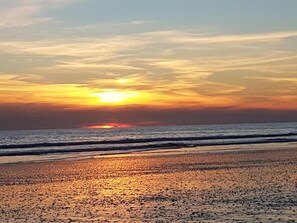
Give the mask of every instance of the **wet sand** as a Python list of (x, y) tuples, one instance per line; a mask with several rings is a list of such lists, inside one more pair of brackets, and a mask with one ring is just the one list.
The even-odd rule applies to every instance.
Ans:
[(189, 152), (149, 152), (137, 154), (99, 157), (95, 159), (33, 163), (5, 164), (0, 165), (0, 222), (169, 222), (297, 222), (297, 144), (287, 144), (286, 149), (282, 144), (282, 149), (261, 149), (263, 145), (255, 145), (253, 150), (249, 150), (250, 146), (240, 146), (241, 150), (237, 152), (233, 150), (199, 153), (193, 149)]

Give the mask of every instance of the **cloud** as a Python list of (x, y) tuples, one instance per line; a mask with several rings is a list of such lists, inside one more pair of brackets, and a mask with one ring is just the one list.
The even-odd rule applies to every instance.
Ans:
[(136, 21), (122, 22), (118, 22), (102, 23), (90, 24), (86, 25), (82, 25), (71, 27), (66, 27), (65, 30), (71, 33), (75, 33), (75, 35), (78, 35), (82, 33), (86, 33), (90, 35), (90, 33), (94, 34), (95, 33), (102, 33), (112, 31), (121, 30), (123, 33), (123, 30), (139, 27), (144, 27), (142, 26), (147, 25), (153, 23), (152, 21), (140, 20), (134, 20)]
[(55, 19), (45, 15), (45, 12), (50, 9), (60, 8), (73, 3), (77, 2), (77, 0), (59, 0), (61, 1), (53, 0), (0, 0), (1, 5), (0, 14), (0, 29), (14, 28), (21, 27), (31, 26), (37, 24), (51, 20)]
[[(198, 108), (227, 106), (248, 107), (271, 107), (275, 106), (287, 108), (297, 107), (290, 102), (296, 87), (290, 86), (290, 90), (281, 92), (282, 99), (278, 100), (275, 95), (289, 85), (266, 80), (256, 81), (251, 73), (258, 74), (261, 78), (263, 73), (275, 73), (277, 79), (288, 73), (295, 75), (296, 61), (297, 57), (293, 52), (282, 50), (280, 42), (285, 42), (288, 37), (296, 35), (294, 31), (260, 34), (227, 35), (201, 34), (185, 31), (174, 31), (119, 35), (103, 36), (52, 38), (34, 41), (0, 41), (0, 50), (2, 54), (21, 58), (37, 58), (42, 59), (42, 63), (32, 60), (29, 67), (22, 63), (23, 69), (13, 70), (19, 63), (11, 61), (6, 61), (11, 70), (0, 75), (7, 74), (13, 75), (12, 79), (6, 80), (6, 84), (10, 89), (5, 88), (11, 97), (2, 94), (2, 98), (13, 98), (15, 103), (22, 101), (13, 91), (18, 92), (17, 86), (21, 85), (25, 89), (27, 100), (34, 102), (53, 103), (70, 105), (99, 106), (90, 95), (110, 89), (136, 92), (144, 96), (136, 104), (150, 104), (157, 107), (176, 107), (180, 102), (185, 107), (194, 107)], [(185, 54), (180, 54), (180, 50), (185, 50)], [(231, 72), (233, 80), (228, 78)], [(250, 45), (255, 47), (241, 48)]]
[[(9, 44), (13, 51), (14, 47), (20, 53), (30, 53), (42, 55), (55, 55), (82, 56), (86, 53), (98, 53), (99, 48), (105, 48), (107, 53), (111, 49), (118, 49), (129, 48), (137, 50), (141, 47), (160, 47), (158, 53), (159, 55), (164, 50), (177, 49), (175, 47), (191, 49), (199, 49), (200, 45), (204, 49), (205, 45), (207, 45), (209, 50), (213, 50), (218, 47), (221, 48), (236, 48), (237, 46), (242, 50), (241, 48), (250, 43), (255, 45), (251, 49), (259, 50), (264, 45), (260, 45), (258, 49), (255, 44), (256, 43), (262, 44), (266, 42), (277, 42), (290, 37), (297, 37), (297, 31), (291, 31), (283, 32), (250, 34), (232, 35), (215, 35), (197, 34), (183, 31), (171, 30), (173, 31), (151, 32), (136, 34), (118, 35), (103, 37), (81, 37), (77, 36), (73, 37), (51, 39), (40, 41), (6, 41), (1, 45)], [(236, 43), (241, 43), (244, 45), (236, 45)], [(219, 44), (214, 47), (214, 44)], [(73, 53), (79, 53), (76, 55)]]
[(207, 80), (212, 83), (223, 84), (228, 86), (228, 84), (230, 88), (237, 89), (233, 86), (241, 87), (241, 90), (232, 92), (222, 92), (222, 93), (214, 91), (217, 94), (224, 95), (228, 95), (228, 97), (236, 98), (239, 103), (237, 104), (252, 106), (250, 107), (283, 108), (287, 107), (296, 108), (295, 102), (297, 99), (296, 91), (297, 93), (297, 84), (296, 77), (297, 73), (293, 74), (270, 72), (262, 72), (250, 70), (228, 70), (230, 71), (217, 72), (209, 76)]
[(51, 128), (55, 129), (62, 128), (79, 128), (84, 126), (101, 125), (108, 123), (122, 123), (139, 126), (154, 125), (184, 125), (207, 124), (247, 123), (264, 122), (280, 122), (297, 121), (296, 116), (296, 110), (253, 109), (245, 109), (223, 108), (211, 109), (207, 108), (203, 109), (172, 108), (162, 109), (141, 106), (127, 107), (116, 109), (105, 108), (89, 109), (67, 109), (57, 106), (54, 107), (46, 104), (3, 104), (0, 108), (0, 130), (29, 129), (36, 129)]
[(41, 8), (37, 6), (21, 6), (23, 7), (9, 8), (11, 9), (1, 10), (0, 15), (0, 28), (10, 28), (27, 26), (47, 21), (51, 20), (53, 18), (48, 17), (44, 17), (40, 16), (41, 10)]
[(286, 38), (297, 36), (297, 31), (276, 32), (266, 33), (245, 34), (231, 35), (219, 35), (199, 34), (177, 30), (172, 30), (170, 31), (161, 31), (145, 33), (141, 35), (156, 41), (165, 39), (166, 37), (167, 42), (174, 43), (180, 43), (193, 45), (194, 44), (213, 44), (224, 43), (222, 44), (230, 43), (234, 44), (239, 42), (244, 43), (267, 42), (279, 41)]

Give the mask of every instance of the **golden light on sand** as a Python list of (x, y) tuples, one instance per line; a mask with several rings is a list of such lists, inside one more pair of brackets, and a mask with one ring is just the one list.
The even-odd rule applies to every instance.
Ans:
[(114, 90), (109, 90), (99, 93), (93, 93), (92, 96), (98, 97), (99, 101), (100, 102), (102, 103), (115, 104), (131, 100), (132, 99), (137, 97), (138, 95), (138, 93), (134, 92), (129, 92)]

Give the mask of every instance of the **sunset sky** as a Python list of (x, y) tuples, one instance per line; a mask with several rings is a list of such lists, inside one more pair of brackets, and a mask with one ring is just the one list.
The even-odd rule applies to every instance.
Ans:
[(155, 125), (236, 123), (257, 122), (297, 121), (297, 0), (150, 0), (0, 0), (0, 129), (75, 128), (109, 126), (123, 127)]

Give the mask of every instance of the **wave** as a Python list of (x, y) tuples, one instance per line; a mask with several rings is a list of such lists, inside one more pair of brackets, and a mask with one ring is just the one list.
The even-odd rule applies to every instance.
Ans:
[(94, 145), (99, 145), (128, 144), (145, 143), (162, 142), (166, 142), (170, 141), (170, 142), (193, 141), (218, 140), (247, 139), (266, 138), (277, 137), (286, 137), (297, 136), (297, 133), (285, 133), (283, 134), (260, 134), (238, 135), (221, 135), (211, 136), (189, 137), (174, 137), (152, 138), (138, 138), (136, 139), (130, 138), (115, 140), (111, 140), (89, 141), (84, 141), (62, 142), (52, 142), (21, 144), (8, 144), (0, 145), (0, 149), (20, 149), (24, 148), (53, 147), (73, 146)]
[[(172, 148), (192, 147), (207, 146), (219, 146), (228, 145), (257, 144), (278, 143), (282, 143), (297, 142), (297, 138), (281, 138), (263, 139), (264, 138), (269, 136), (261, 136), (262, 139), (258, 139), (260, 136), (256, 134), (255, 140), (251, 141), (236, 141), (200, 142), (194, 144), (184, 143), (160, 143), (145, 145), (128, 145), (116, 146), (109, 148), (99, 148), (101, 147), (93, 148), (72, 148), (68, 149), (64, 147), (57, 149), (44, 149), (25, 151), (12, 151), (14, 150), (3, 152), (0, 156), (22, 156), (35, 155), (58, 154), (70, 153), (89, 152), (95, 152), (114, 151), (145, 150)], [(252, 134), (248, 136), (244, 136), (239, 139), (243, 139), (251, 138)], [(281, 136), (292, 136), (292, 134), (281, 134)], [(206, 138), (210, 140), (210, 137), (203, 137), (204, 141)], [(226, 138), (228, 139), (238, 139), (240, 137), (233, 138)], [(197, 137), (190, 137), (192, 141), (193, 138), (197, 139)], [(117, 143), (123, 140), (116, 140)], [(88, 144), (78, 144), (81, 145), (90, 145)], [(225, 138), (219, 138), (222, 139), (227, 139)], [(110, 142), (115, 142), (114, 140)], [(170, 138), (166, 138), (167, 140)]]

